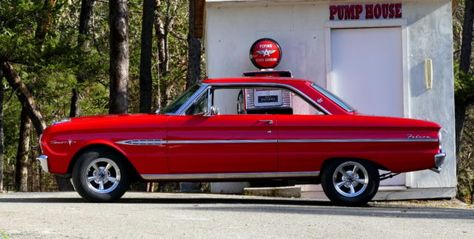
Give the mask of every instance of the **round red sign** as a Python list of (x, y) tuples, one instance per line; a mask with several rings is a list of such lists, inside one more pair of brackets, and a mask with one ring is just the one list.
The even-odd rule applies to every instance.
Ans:
[(250, 51), (250, 58), (252, 62), (256, 67), (260, 69), (264, 69), (275, 68), (279, 63), (281, 59), (282, 54), (280, 46), (275, 40), (267, 38), (263, 38), (258, 40), (251, 46)]

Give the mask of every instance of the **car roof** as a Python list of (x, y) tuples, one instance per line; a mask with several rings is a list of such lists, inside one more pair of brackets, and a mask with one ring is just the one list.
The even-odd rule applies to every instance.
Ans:
[(289, 85), (305, 83), (313, 83), (310, 81), (302, 79), (298, 79), (287, 77), (263, 77), (259, 76), (261, 77), (241, 77), (219, 78), (212, 78), (204, 80), (203, 79), (203, 83), (208, 84), (235, 84), (257, 83), (280, 84), (287, 84)]

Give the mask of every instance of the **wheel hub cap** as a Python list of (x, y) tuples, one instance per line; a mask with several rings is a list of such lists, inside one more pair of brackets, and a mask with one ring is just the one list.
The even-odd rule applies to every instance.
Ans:
[(110, 159), (106, 158), (98, 158), (93, 161), (88, 165), (86, 174), (84, 176), (87, 181), (88, 188), (95, 192), (100, 193), (108, 193), (112, 191), (117, 187), (119, 183), (121, 178), (121, 174), (120, 170), (118, 166), (115, 162)]
[(337, 192), (343, 196), (348, 197), (354, 197), (358, 196), (363, 193), (366, 189), (368, 185), (369, 179), (368, 173), (364, 166), (357, 162), (352, 161), (348, 161), (341, 164), (337, 167), (333, 174), (333, 185)]

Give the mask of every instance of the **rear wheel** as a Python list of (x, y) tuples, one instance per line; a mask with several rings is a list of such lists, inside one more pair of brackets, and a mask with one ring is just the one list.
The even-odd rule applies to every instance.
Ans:
[(364, 205), (374, 197), (378, 189), (380, 181), (378, 171), (371, 163), (360, 160), (335, 160), (328, 163), (328, 164), (323, 170), (321, 177), (321, 183), (324, 191), (328, 198), (334, 203), (339, 205), (354, 206)]
[(121, 156), (108, 150), (96, 149), (85, 152), (79, 157), (76, 164), (73, 169), (72, 178), (77, 192), (88, 201), (101, 202), (113, 201), (118, 199), (127, 191), (129, 184), (129, 175)]

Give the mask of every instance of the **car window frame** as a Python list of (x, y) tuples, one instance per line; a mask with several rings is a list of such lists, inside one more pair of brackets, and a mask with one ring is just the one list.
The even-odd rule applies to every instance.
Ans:
[[(213, 96), (211, 100), (211, 88), (208, 88), (203, 92), (197, 97), (196, 97), (186, 110), (184, 110), (184, 115), (203, 115), (210, 111), (209, 110), (213, 103)], [(207, 103), (204, 112), (200, 112), (191, 114), (188, 114), (188, 112), (196, 103), (200, 101), (203, 97), (206, 97), (207, 99)]]
[[(207, 93), (209, 98), (212, 90), (213, 92), (213, 88), (233, 88), (240, 87), (244, 88), (247, 87), (268, 87), (284, 89), (288, 90), (297, 95), (318, 110), (324, 114), (321, 115), (331, 115), (330, 112), (308, 96), (299, 90), (294, 87), (288, 85), (275, 83), (219, 83), (207, 84), (203, 83), (201, 86), (203, 87), (203, 90), (194, 96), (190, 98), (190, 100), (184, 104), (187, 107), (179, 110), (179, 115), (186, 115), (186, 111), (205, 93)], [(208, 110), (212, 105), (214, 100), (212, 95), (212, 100), (208, 100)], [(201, 89), (197, 90), (200, 91)]]
[(191, 97), (189, 97), (188, 101), (183, 104), (180, 108), (173, 113), (165, 113), (168, 115), (184, 115), (185, 113), (188, 109), (196, 100), (200, 98), (203, 93), (209, 88), (209, 85), (207, 84), (200, 83), (200, 86)]

